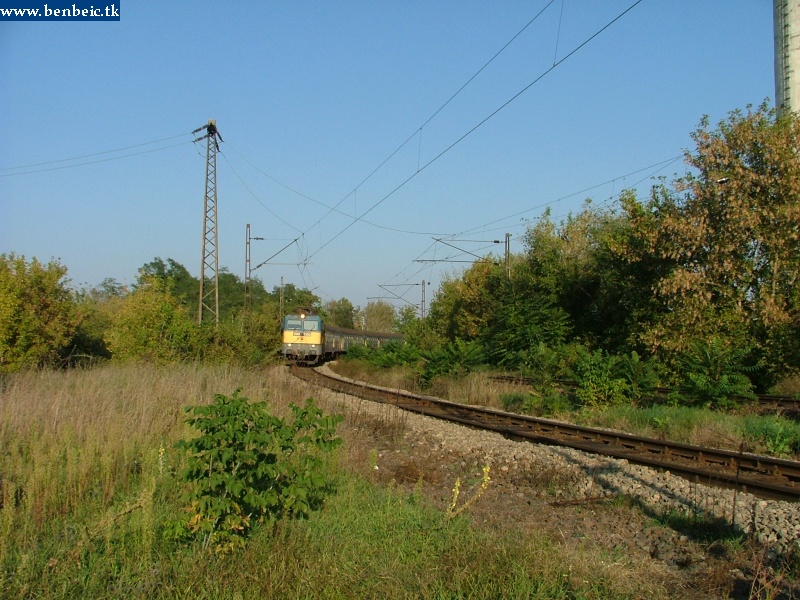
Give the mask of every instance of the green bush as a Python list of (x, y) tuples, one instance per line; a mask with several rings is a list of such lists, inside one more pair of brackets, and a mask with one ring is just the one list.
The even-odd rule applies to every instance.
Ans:
[(321, 505), (332, 486), (323, 473), (324, 455), (342, 442), (335, 434), (336, 424), (342, 420), (342, 416), (324, 416), (309, 398), (303, 408), (291, 404), (293, 419), (290, 423), (270, 415), (264, 402), (250, 403), (236, 390), (231, 397), (216, 393), (211, 405), (186, 407), (186, 412), (193, 414), (186, 422), (201, 433), (198, 437), (177, 442), (176, 446), (188, 453), (187, 465), (181, 477), (185, 488), (184, 499), (187, 503), (187, 516), (171, 525), (176, 538), (202, 538), (204, 547), (211, 546), (224, 553), (242, 542), (255, 523), (273, 523), (283, 517), (306, 516)]
[(607, 354), (601, 350), (596, 350), (592, 352), (584, 348), (579, 354), (575, 367), (577, 386), (575, 393), (577, 399), (582, 405), (595, 407), (621, 404), (627, 401), (632, 395), (631, 386), (621, 374), (624, 361), (620, 357)]
[(29, 263), (24, 256), (0, 254), (0, 373), (8, 373), (31, 367), (55, 366), (69, 343), (79, 321), (74, 301), (67, 287), (66, 268), (55, 261), (44, 265), (34, 258)]
[(713, 337), (706, 343), (699, 341), (694, 342), (689, 349), (681, 355), (680, 362), (683, 380), (679, 390), (687, 403), (717, 408), (729, 408), (737, 405), (740, 399), (755, 399), (751, 382), (745, 373), (755, 371), (759, 366), (748, 366), (743, 364), (750, 353), (750, 348), (738, 348), (717, 337)]
[(421, 355), (424, 362), (423, 370), (420, 377), (423, 385), (429, 385), (434, 378), (453, 375), (457, 376), (466, 374), (484, 362), (484, 349), (478, 341), (464, 341), (459, 338), (442, 348), (422, 352)]
[(201, 333), (187, 309), (178, 298), (173, 295), (165, 282), (155, 278), (144, 279), (140, 286), (121, 300), (117, 311), (113, 314), (110, 325), (106, 333), (106, 343), (114, 358), (123, 359), (143, 360), (160, 364), (165, 364), (196, 357), (201, 347)]
[(420, 357), (420, 350), (413, 345), (395, 341), (384, 344), (379, 348), (372, 348), (365, 346), (351, 346), (348, 350), (344, 360), (361, 360), (375, 366), (383, 368), (389, 368), (394, 366), (413, 365), (419, 361)]

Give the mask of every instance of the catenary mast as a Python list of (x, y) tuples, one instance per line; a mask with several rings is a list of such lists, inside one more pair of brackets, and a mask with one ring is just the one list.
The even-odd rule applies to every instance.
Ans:
[(218, 215), (217, 204), (216, 156), (219, 149), (218, 140), (223, 141), (216, 127), (216, 120), (209, 120), (206, 125), (195, 130), (194, 135), (205, 130), (205, 135), (198, 137), (195, 142), (205, 139), (207, 143), (206, 152), (206, 179), (205, 183), (202, 256), (199, 292), (198, 323), (202, 323), (206, 315), (217, 325), (219, 321), (219, 289), (218, 272), (219, 268), (217, 219)]

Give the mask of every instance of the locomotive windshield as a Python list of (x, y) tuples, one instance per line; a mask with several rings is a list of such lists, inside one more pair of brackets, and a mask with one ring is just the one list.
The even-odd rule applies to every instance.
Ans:
[(311, 317), (304, 319), (294, 316), (287, 316), (284, 321), (284, 330), (307, 331), (316, 331), (320, 330), (321, 322), (319, 317)]

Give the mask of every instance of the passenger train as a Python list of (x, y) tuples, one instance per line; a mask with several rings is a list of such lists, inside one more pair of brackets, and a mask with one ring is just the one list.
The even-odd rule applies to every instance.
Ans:
[(391, 341), (403, 341), (401, 334), (372, 332), (341, 328), (326, 324), (319, 315), (304, 311), (285, 316), (282, 323), (281, 332), (282, 347), (281, 352), (286, 359), (302, 365), (312, 365), (319, 364), (326, 360), (331, 360), (344, 353), (353, 345), (358, 345), (376, 348)]

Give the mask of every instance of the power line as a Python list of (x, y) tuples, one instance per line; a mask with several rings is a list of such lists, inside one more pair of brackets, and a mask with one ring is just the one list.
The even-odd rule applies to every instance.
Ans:
[[(535, 21), (536, 21), (555, 0), (551, 1), (542, 9), (496, 53), (474, 74), (417, 129), (410, 135), (359, 183), (355, 186), (353, 190), (336, 203), (333, 207), (329, 207), (329, 211), (318, 220), (314, 226), (326, 218), (334, 211), (338, 211), (338, 207), (359, 188), (363, 185), (417, 135), (421, 135), (422, 129), (429, 123), (456, 97), (519, 36)], [(317, 252), (346, 230), (356, 222), (364, 221), (363, 217), (370, 212), (376, 205), (360, 216), (353, 214), (353, 221), (338, 234), (321, 247)], [(413, 176), (402, 183), (397, 189), (406, 184)], [(389, 196), (385, 196), (378, 204), (382, 203)], [(434, 233), (425, 233), (422, 235), (438, 235)], [(417, 173), (422, 170), (418, 165)], [(416, 232), (403, 232), (407, 234)]]
[(644, 0), (636, 0), (635, 2), (590, 36), (562, 58), (557, 61), (496, 109), (448, 146), (433, 158), (423, 165), (388, 193), (376, 202), (359, 217), (357, 217), (309, 256), (310, 259), (344, 233), (357, 222), (387, 200), (424, 170), (434, 163), (500, 112), (546, 76), (583, 48)]
[[(164, 142), (186, 136), (186, 132), (181, 134), (167, 137), (152, 141), (104, 151), (68, 158), (46, 161), (13, 167), (6, 167), (0, 168), (0, 171), (17, 171), (47, 165), (76, 161), (97, 156), (114, 153)], [(162, 150), (172, 148), (186, 143), (190, 143), (191, 139), (183, 142), (140, 152), (130, 153), (120, 156), (68, 165), (15, 173), (0, 174), (3, 177), (18, 175), (23, 175), (99, 163)]]
[[(681, 154), (636, 170), (595, 185), (590, 186), (581, 190), (538, 205), (534, 207), (513, 214), (451, 235), (450, 240), (462, 242), (471, 240), (456, 240), (456, 236), (479, 233), (488, 233), (518, 228), (522, 226), (528, 226), (528, 220), (523, 224), (504, 225), (494, 229), (486, 229), (487, 227), (551, 205), (559, 203), (564, 200), (592, 190), (646, 171), (649, 173), (633, 183), (634, 187), (646, 179), (652, 178), (655, 174), (681, 159), (685, 156)], [(442, 262), (450, 262), (458, 255), (449, 255), (436, 260), (435, 253), (438, 244), (441, 240), (434, 238), (434, 242), (430, 244), (413, 259), (409, 265), (394, 275), (390, 280), (395, 279), (402, 275), (408, 268), (416, 263), (424, 264), (405, 279), (404, 283), (412, 281), (425, 269), (433, 270), (433, 265)], [(434, 259), (421, 259), (432, 249), (434, 250)], [(631, 186), (627, 186), (616, 194), (616, 198)], [(600, 204), (601, 206), (613, 200), (614, 196)]]

